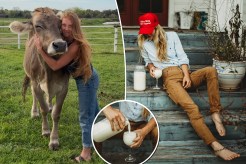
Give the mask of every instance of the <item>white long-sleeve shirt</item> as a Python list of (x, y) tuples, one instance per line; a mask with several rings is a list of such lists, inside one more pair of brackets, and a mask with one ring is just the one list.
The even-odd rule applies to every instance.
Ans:
[(189, 67), (189, 60), (186, 54), (183, 49), (182, 45), (178, 36), (176, 32), (166, 32), (167, 42), (167, 61), (160, 61), (157, 56), (157, 53), (156, 48), (153, 41), (149, 40), (146, 40), (143, 44), (143, 50), (141, 50), (141, 54), (144, 59), (146, 66), (150, 63), (151, 63), (156, 67), (162, 69), (164, 69), (171, 66), (179, 66), (179, 67), (183, 64), (187, 64)]
[(119, 109), (128, 120), (131, 121), (137, 122), (144, 121), (148, 122), (152, 117), (153, 117), (151, 113), (150, 114), (147, 118), (144, 118), (142, 114), (143, 114), (144, 109), (142, 105), (139, 104), (134, 102), (127, 101), (125, 102), (120, 102), (119, 105)]

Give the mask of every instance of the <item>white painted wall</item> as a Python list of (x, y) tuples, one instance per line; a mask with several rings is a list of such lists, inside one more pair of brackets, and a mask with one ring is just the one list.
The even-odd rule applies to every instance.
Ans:
[(176, 12), (185, 11), (203, 11), (208, 12), (208, 8), (207, 5), (209, 5), (209, 2), (207, 2), (211, 0), (169, 0), (169, 17), (168, 26), (170, 27), (174, 27), (174, 28), (178, 26), (177, 23), (177, 19), (176, 21), (175, 14)]
[(221, 31), (223, 31), (223, 30), (227, 25), (228, 27), (228, 23), (229, 19), (233, 16), (232, 10), (235, 10), (236, 9), (236, 5), (239, 4), (240, 11), (242, 14), (243, 8), (243, 0), (215, 0), (218, 13), (219, 26)]
[(246, 24), (246, 1), (243, 1), (243, 8), (242, 15), (242, 19)]
[[(237, 3), (238, 4), (240, 5), (240, 10), (242, 14), (242, 18), (246, 23), (246, 2), (242, 0), (169, 0), (169, 15), (168, 26), (174, 28), (178, 26), (177, 21), (175, 17), (175, 13), (181, 11), (204, 11), (208, 13), (208, 23), (211, 23), (213, 19), (214, 19), (218, 20), (220, 28), (220, 30), (223, 30), (229, 19), (232, 15), (231, 11), (232, 7), (234, 10)], [(214, 4), (216, 4), (216, 8), (218, 12), (217, 15), (219, 17), (215, 18), (216, 14), (213, 9), (214, 8)]]

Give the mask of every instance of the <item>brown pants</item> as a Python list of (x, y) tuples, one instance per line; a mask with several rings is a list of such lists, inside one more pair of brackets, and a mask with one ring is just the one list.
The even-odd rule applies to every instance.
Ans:
[[(175, 66), (176, 67), (169, 67), (163, 70), (163, 86), (166, 90), (169, 96), (174, 102), (182, 107), (187, 114), (190, 120), (191, 124), (200, 138), (208, 145), (217, 140), (216, 139), (206, 125), (197, 105), (196, 105), (182, 85), (183, 77), (183, 73), (180, 68)], [(203, 81), (207, 83), (208, 94), (210, 107), (210, 113), (219, 112), (221, 109), (219, 91), (217, 73), (216, 69), (212, 67), (205, 67), (207, 68), (200, 69), (191, 73), (190, 75), (191, 81), (191, 87), (194, 88), (198, 87)]]

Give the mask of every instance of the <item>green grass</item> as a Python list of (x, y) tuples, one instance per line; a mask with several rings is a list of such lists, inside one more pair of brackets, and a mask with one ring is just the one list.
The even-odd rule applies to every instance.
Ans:
[[(36, 119), (34, 120), (30, 118), (30, 113), (32, 102), (31, 92), (29, 87), (26, 97), (26, 102), (24, 103), (21, 96), (22, 82), (24, 76), (24, 72), (22, 64), (24, 51), (24, 47), (23, 45), (19, 51), (15, 46), (1, 45), (0, 43), (0, 157), (0, 163), (21, 163), (25, 164), (28, 163), (42, 164), (46, 163), (53, 164), (65, 164), (74, 163), (68, 158), (74, 154), (78, 155), (82, 149), (81, 142), (81, 132), (78, 119), (78, 102), (77, 91), (75, 82), (71, 77), (70, 81), (68, 94), (65, 100), (59, 125), (59, 137), (60, 147), (58, 151), (52, 151), (48, 149), (49, 138), (41, 137), (41, 118)], [(100, 86), (98, 92), (99, 107), (102, 108), (106, 105), (116, 100), (124, 99), (125, 87), (124, 77), (125, 77), (124, 59), (121, 36), (120, 34), (118, 50), (117, 53), (113, 53), (113, 46), (92, 45), (93, 53), (93, 57), (92, 61), (93, 65), (98, 71), (100, 78)], [(106, 38), (108, 34), (89, 34), (90, 29), (83, 30), (88, 33), (87, 37), (97, 37)], [(88, 163), (104, 163), (94, 152), (92, 161)], [(89, 40), (91, 44), (97, 44), (106, 43), (109, 41), (94, 40), (93, 42)], [(101, 31), (97, 29), (93, 31)], [(49, 122), (51, 119), (49, 116)], [(50, 126), (52, 125), (50, 121)]]

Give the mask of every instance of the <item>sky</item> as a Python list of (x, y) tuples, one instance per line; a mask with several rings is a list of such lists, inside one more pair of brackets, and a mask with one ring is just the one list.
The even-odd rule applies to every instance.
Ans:
[(28, 10), (33, 11), (35, 8), (40, 7), (49, 7), (53, 9), (61, 10), (70, 9), (68, 8), (78, 7), (82, 9), (87, 9), (98, 10), (103, 11), (101, 10), (113, 9), (111, 10), (117, 9), (117, 6), (115, 0), (0, 0), (0, 8), (6, 9), (10, 10), (17, 7), (18, 8), (21, 10)]

